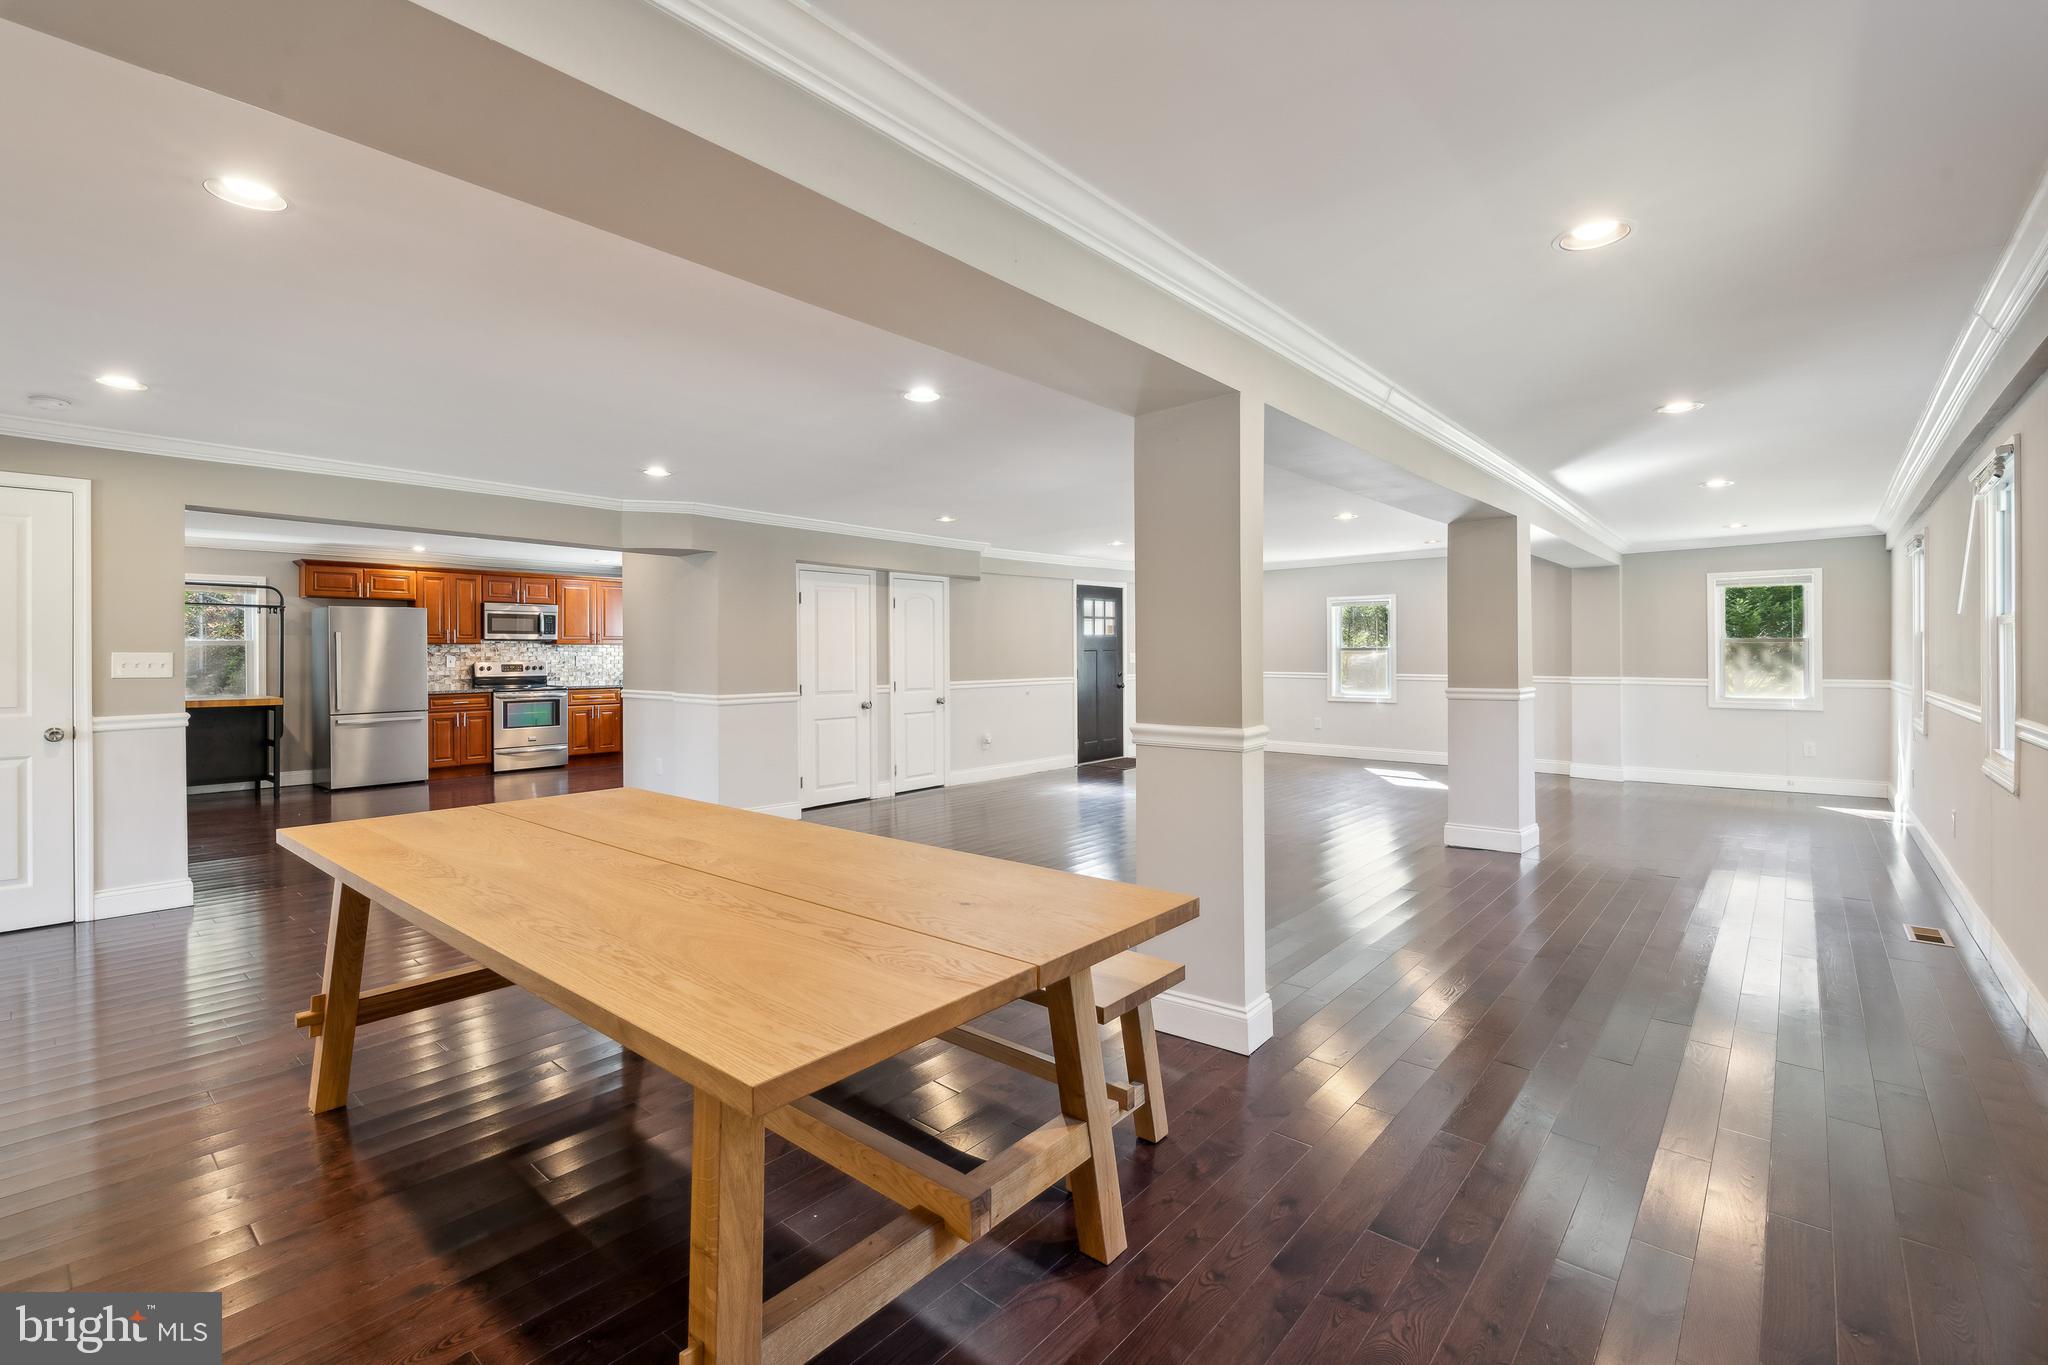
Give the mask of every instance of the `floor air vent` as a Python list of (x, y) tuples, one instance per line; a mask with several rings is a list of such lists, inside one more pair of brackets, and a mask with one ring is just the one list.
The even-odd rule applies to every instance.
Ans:
[(1929, 926), (1907, 925), (1905, 929), (1908, 936), (1914, 941), (1919, 943), (1943, 946), (1953, 946), (1952, 942), (1944, 931)]

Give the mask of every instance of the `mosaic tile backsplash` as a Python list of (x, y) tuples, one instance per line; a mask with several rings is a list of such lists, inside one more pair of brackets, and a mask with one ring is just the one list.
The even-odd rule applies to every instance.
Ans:
[(511, 641), (497, 641), (475, 645), (428, 645), (427, 652), (429, 691), (463, 690), (472, 686), (471, 665), (480, 662), (520, 662), (545, 664), (550, 680), (571, 687), (619, 687), (623, 685), (623, 644), (559, 645)]

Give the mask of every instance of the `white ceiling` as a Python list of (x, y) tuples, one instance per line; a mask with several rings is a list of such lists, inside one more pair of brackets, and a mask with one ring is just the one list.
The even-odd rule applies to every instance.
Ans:
[[(1554, 484), (1636, 544), (1760, 534), (1868, 524), (1963, 319), (2048, 161), (2048, 6), (2004, 0), (1736, 0), (1714, 5), (1662, 5), (1623, 0), (1471, 0), (1458, 4), (1245, 4), (1238, 0), (1052, 0), (1005, 6), (936, 0), (816, 0), (811, 6)], [(1572, 222), (1614, 214), (1634, 223), (1634, 235), (1605, 251), (1567, 255), (1550, 244)], [(1671, 419), (1650, 410), (1679, 395), (1706, 400), (1703, 412)], [(1711, 495), (1697, 485), (1718, 475), (1737, 486)]]
[(546, 568), (602, 574), (618, 571), (623, 556), (616, 550), (408, 531), (346, 524), (185, 510), (185, 543), (190, 546), (293, 556), (310, 555), (393, 557), (405, 562), (474, 566)]

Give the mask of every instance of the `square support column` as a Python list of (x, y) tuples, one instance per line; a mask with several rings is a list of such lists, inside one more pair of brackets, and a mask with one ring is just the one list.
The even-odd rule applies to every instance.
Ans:
[(1534, 802), (1535, 699), (1531, 635), (1531, 574), (1527, 523), (1516, 517), (1496, 516), (1452, 522), (1447, 535), (1449, 812), (1444, 834), (1446, 845), (1525, 854), (1540, 842)]
[(1272, 1037), (1272, 1004), (1265, 985), (1263, 637), (1263, 402), (1230, 394), (1138, 417), (1135, 438), (1137, 581), (1135, 642), (1143, 653), (1144, 681), (1132, 734), (1138, 757), (1137, 880), (1199, 895), (1199, 919), (1157, 939), (1146, 951), (1186, 963), (1186, 981), (1154, 1002), (1157, 1029), (1247, 1054)]

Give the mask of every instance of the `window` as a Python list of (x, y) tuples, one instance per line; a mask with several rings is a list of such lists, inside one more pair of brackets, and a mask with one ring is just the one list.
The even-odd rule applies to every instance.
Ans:
[(1394, 654), (1394, 598), (1389, 596), (1337, 597), (1328, 599), (1329, 658), (1328, 662), (1329, 698), (1335, 700), (1390, 702), (1394, 700), (1395, 665)]
[[(264, 660), (263, 624), (266, 613), (256, 608), (254, 595), (220, 584), (243, 581), (238, 579), (208, 578), (205, 586), (187, 586), (184, 592), (185, 681), (187, 697), (262, 696)], [(252, 585), (263, 582), (259, 579), (248, 579)]]
[(1926, 571), (1925, 538), (1924, 533), (1914, 537), (1907, 547), (1910, 596), (1910, 678), (1913, 725), (1916, 733), (1926, 734), (1927, 653)]
[(1821, 572), (1812, 569), (1791, 572), (1713, 574), (1708, 576), (1711, 691), (1712, 706), (1779, 709), (1821, 709)]
[(1082, 632), (1084, 636), (1113, 636), (1117, 634), (1117, 604), (1114, 599), (1103, 597), (1084, 597), (1082, 601)]
[(1987, 746), (1984, 771), (2009, 790), (2017, 791), (2017, 651), (2016, 628), (2017, 564), (2016, 490), (2014, 486), (2016, 443), (2001, 446), (1976, 477), (1977, 496), (1982, 505), (1985, 530), (1983, 570), (1985, 707), (1983, 711)]

